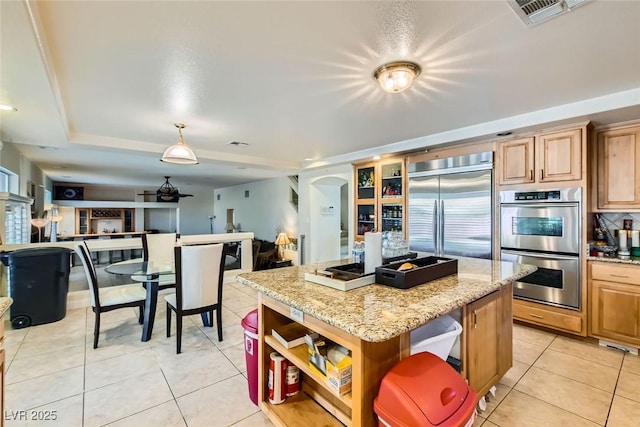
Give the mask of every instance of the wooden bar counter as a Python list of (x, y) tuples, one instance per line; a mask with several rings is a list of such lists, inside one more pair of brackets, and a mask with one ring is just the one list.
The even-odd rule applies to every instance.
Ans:
[[(303, 280), (305, 272), (336, 265), (342, 262), (291, 267), (241, 274), (236, 279), (259, 292), (259, 337), (258, 396), (260, 407), (275, 425), (290, 426), (298, 425), (315, 426), (335, 425), (362, 426), (378, 425), (373, 405), (382, 377), (401, 359), (410, 355), (410, 331), (442, 315), (458, 310), (463, 328), (460, 351), (463, 375), (480, 396), (486, 394), (512, 365), (512, 281), (535, 271), (537, 267), (494, 261), (458, 257), (458, 274), (449, 276), (405, 290), (374, 284), (344, 292)], [(271, 329), (295, 321), (352, 351), (352, 389), (350, 393), (340, 395), (332, 391), (321, 376), (309, 368), (306, 345), (287, 349), (271, 336)], [(267, 399), (269, 354), (275, 350), (300, 368), (302, 392), (278, 405), (271, 405)]]

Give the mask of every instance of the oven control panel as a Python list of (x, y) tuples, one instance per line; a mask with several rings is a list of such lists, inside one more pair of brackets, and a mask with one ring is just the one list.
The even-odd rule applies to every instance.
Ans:
[(541, 200), (556, 200), (556, 201), (561, 199), (561, 192), (557, 190), (552, 191), (546, 191), (524, 192), (515, 192), (514, 196), (514, 200), (518, 201)]

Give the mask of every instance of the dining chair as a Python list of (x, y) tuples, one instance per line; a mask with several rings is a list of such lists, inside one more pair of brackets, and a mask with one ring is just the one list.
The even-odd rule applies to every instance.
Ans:
[(82, 263), (85, 271), (90, 292), (92, 309), (95, 314), (95, 319), (93, 348), (97, 349), (100, 330), (100, 319), (101, 313), (107, 312), (121, 308), (132, 307), (139, 307), (139, 323), (143, 324), (144, 307), (146, 296), (146, 291), (138, 284), (133, 284), (102, 288), (99, 287), (97, 276), (94, 264), (85, 241), (84, 243), (75, 245), (75, 251)]
[(223, 244), (207, 244), (205, 245), (181, 246), (175, 248), (176, 288), (176, 293), (165, 296), (165, 300), (167, 304), (167, 337), (171, 336), (171, 311), (176, 313), (177, 336), (177, 354), (181, 353), (182, 317), (191, 315), (208, 313), (208, 321), (205, 326), (213, 327), (213, 312), (216, 311), (217, 332), (219, 341), (223, 341), (222, 324), (222, 297), (224, 273), (224, 264), (225, 260)]
[[(174, 248), (176, 243), (177, 233), (155, 233), (151, 234), (142, 234), (143, 260), (161, 266), (173, 266), (175, 262), (174, 259)], [(175, 280), (174, 276), (167, 276), (159, 278), (159, 290), (175, 287)]]

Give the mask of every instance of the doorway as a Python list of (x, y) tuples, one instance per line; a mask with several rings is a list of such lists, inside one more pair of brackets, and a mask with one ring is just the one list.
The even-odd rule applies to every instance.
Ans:
[(343, 242), (342, 235), (346, 236), (344, 247), (348, 245), (348, 211), (346, 215), (347, 220), (343, 220), (343, 209), (348, 210), (348, 202), (342, 202), (342, 194), (344, 190), (348, 201), (348, 189), (343, 190), (343, 186), (348, 188), (348, 183), (346, 179), (335, 177), (323, 177), (312, 183), (310, 187), (310, 235), (314, 237), (309, 249), (309, 262), (313, 263), (338, 260), (342, 258)]
[(235, 228), (234, 209), (232, 208), (226, 210), (226, 219), (225, 232), (228, 233), (233, 233)]

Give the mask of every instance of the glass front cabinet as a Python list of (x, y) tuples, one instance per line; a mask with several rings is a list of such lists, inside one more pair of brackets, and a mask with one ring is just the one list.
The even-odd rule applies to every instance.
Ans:
[(355, 165), (355, 185), (356, 189), (355, 200), (356, 210), (355, 208), (356, 239), (363, 240), (365, 232), (374, 231), (399, 231), (404, 233), (405, 228), (404, 209), (406, 198), (404, 158), (391, 158), (376, 162)]

